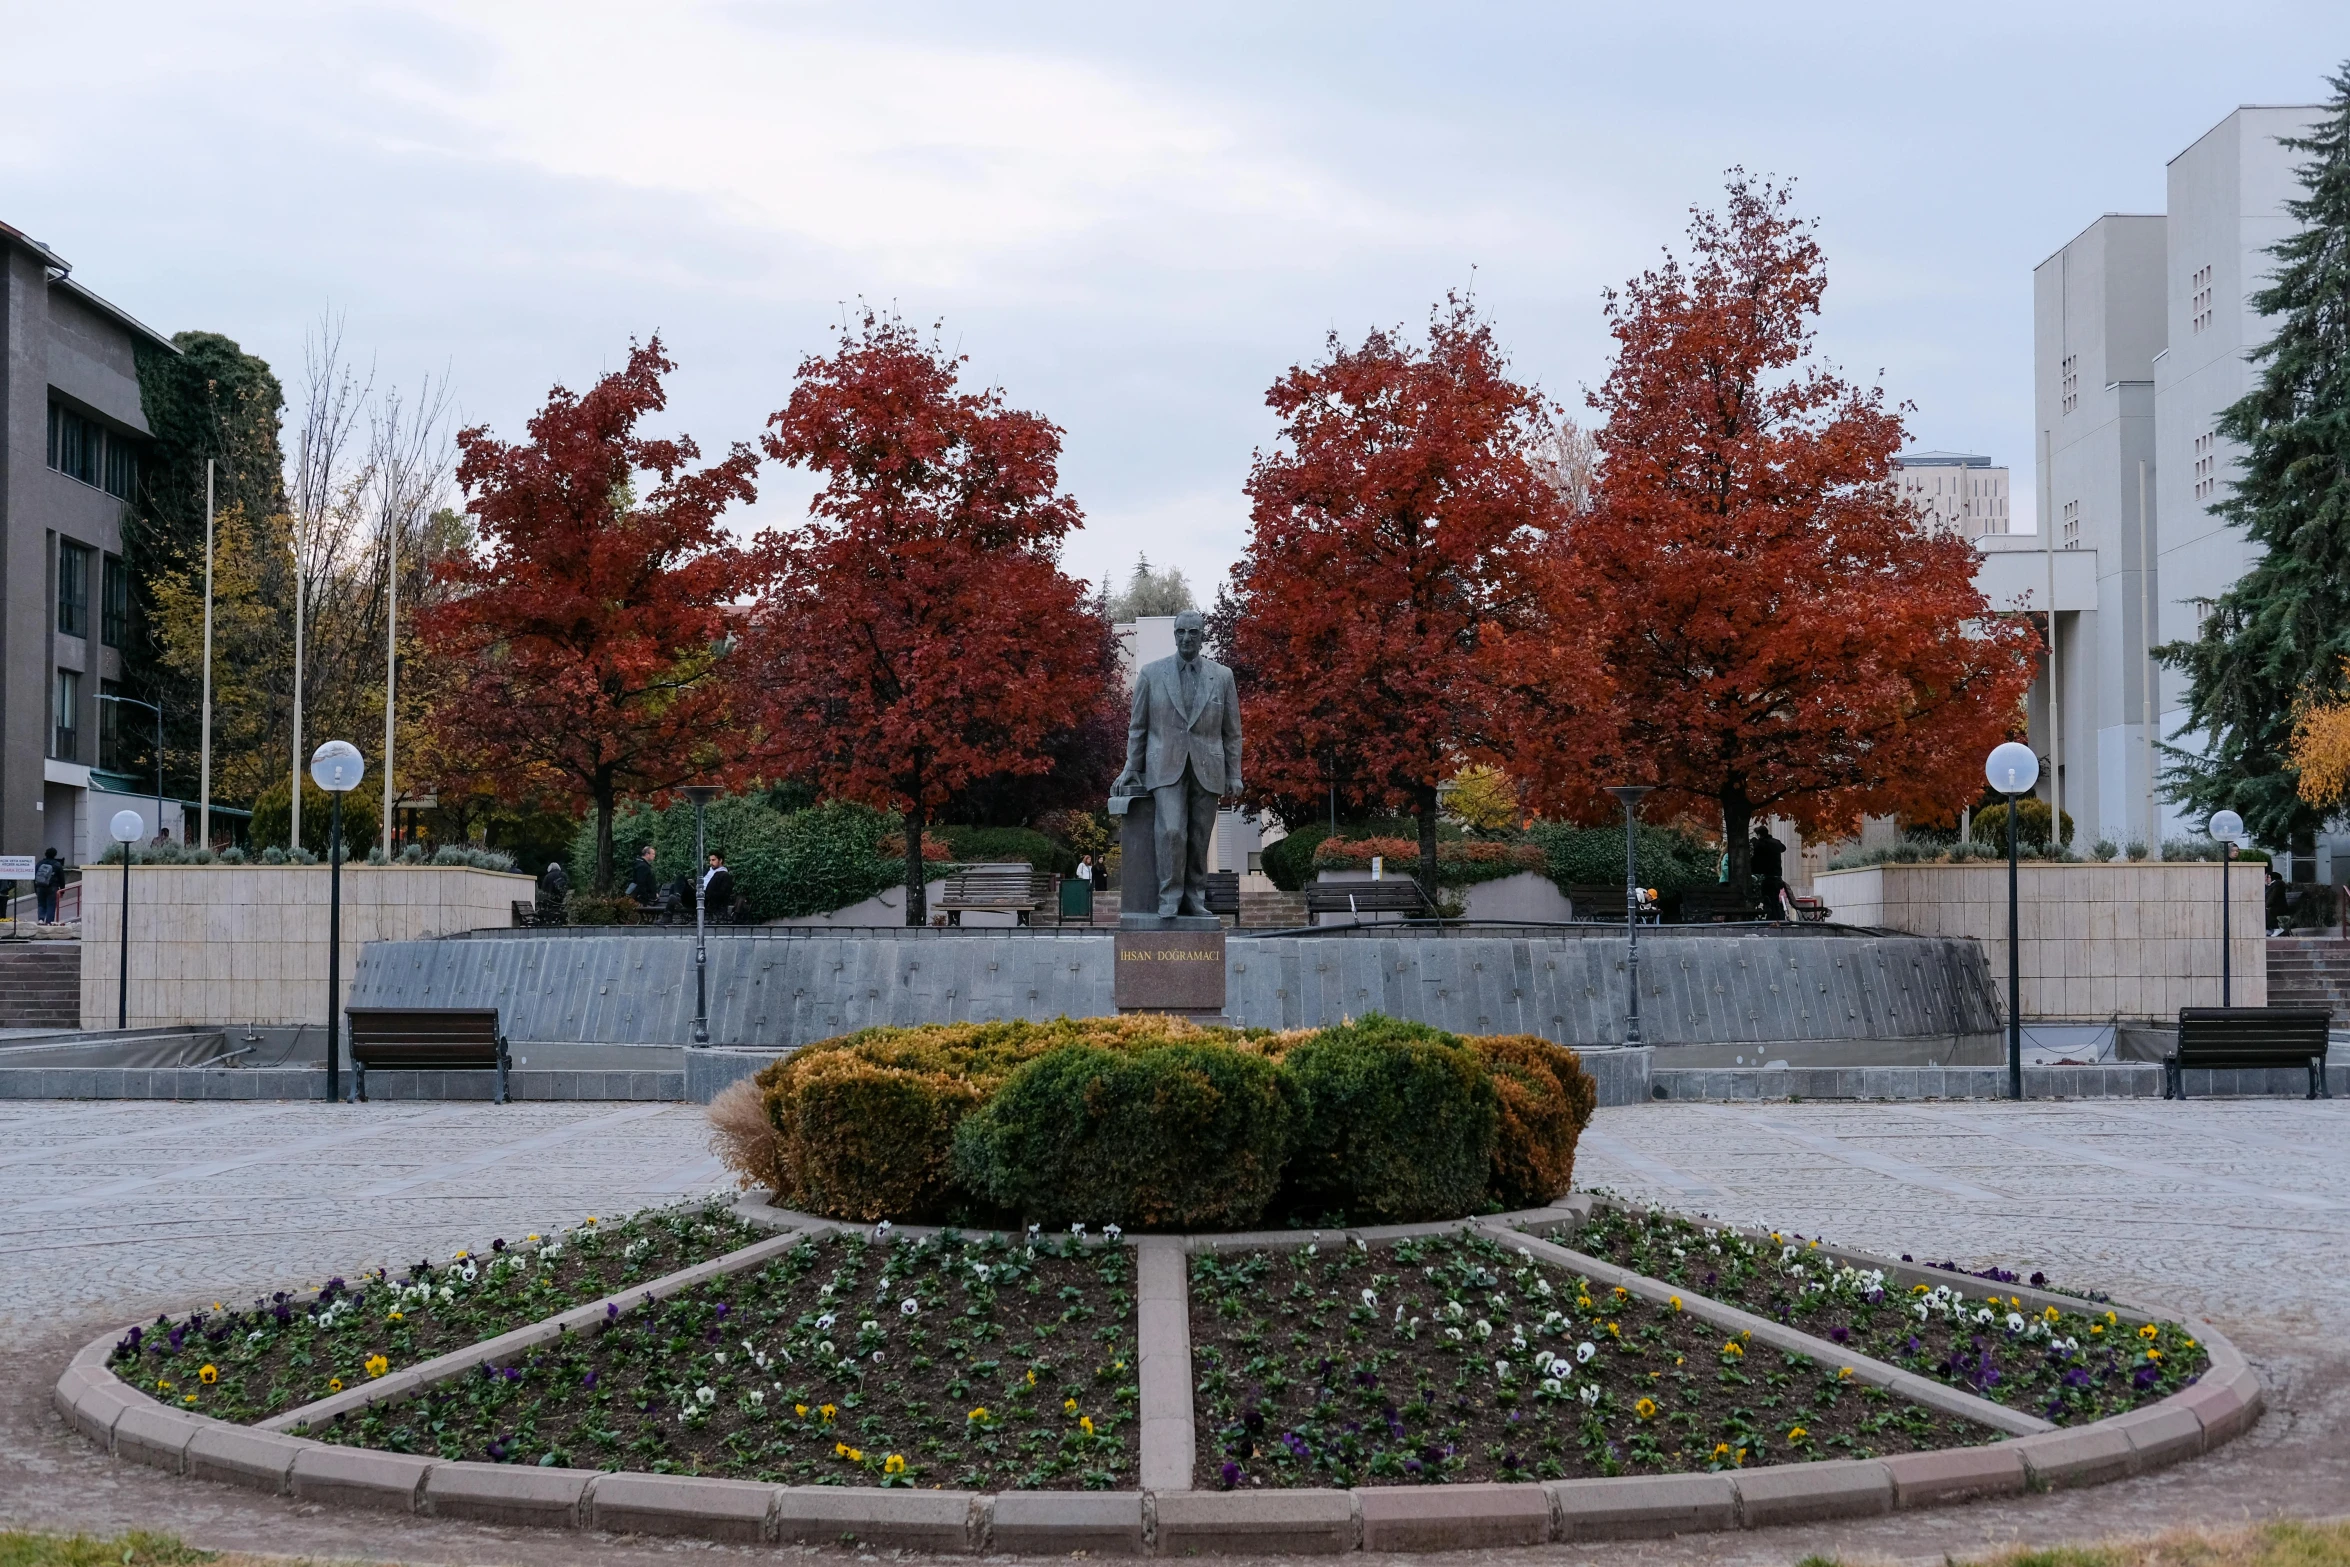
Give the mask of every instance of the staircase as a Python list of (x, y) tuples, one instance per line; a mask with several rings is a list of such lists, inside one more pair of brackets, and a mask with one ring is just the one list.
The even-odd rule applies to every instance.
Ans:
[(2350, 1021), (2350, 939), (2288, 936), (2268, 938), (2266, 960), (2269, 1006), (2325, 1006), (2331, 1009), (2337, 1021)]
[(0, 942), (0, 1027), (74, 1029), (80, 1027), (81, 944), (75, 941)]

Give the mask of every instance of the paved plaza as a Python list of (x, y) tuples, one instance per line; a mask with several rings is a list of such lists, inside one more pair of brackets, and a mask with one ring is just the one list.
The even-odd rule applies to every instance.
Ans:
[[(1813, 1549), (1875, 1559), (1937, 1562), (2002, 1544), (2350, 1509), (2350, 1104), (2278, 1100), (2167, 1103), (1651, 1105), (1601, 1111), (1583, 1143), (1577, 1185), (1741, 1222), (1764, 1222), (1870, 1249), (2030, 1272), (2208, 1318), (2245, 1349), (2269, 1389), (2270, 1413), (2249, 1437), (2184, 1469), (2100, 1489), (1832, 1526), (1594, 1549), (1491, 1554), (1525, 1559), (1789, 1564)], [(383, 1105), (13, 1102), (0, 1105), (0, 1321), (13, 1341), (0, 1363), (0, 1523), (89, 1529), (170, 1528), (203, 1545), (433, 1563), (652, 1561), (729, 1549), (688, 1543), (608, 1542), (429, 1520), (330, 1512), (114, 1464), (64, 1429), (48, 1408), (48, 1388), (71, 1351), (99, 1332), (195, 1299), (230, 1299), (710, 1191), (722, 1180), (697, 1106), (639, 1104)]]

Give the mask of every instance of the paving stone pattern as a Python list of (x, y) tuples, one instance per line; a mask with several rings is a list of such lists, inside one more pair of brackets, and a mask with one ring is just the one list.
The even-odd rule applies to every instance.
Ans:
[(699, 1106), (655, 1103), (387, 1104), (11, 1101), (0, 1106), (0, 1323), (80, 1316), (111, 1308), (136, 1314), (209, 1296), (225, 1300), (373, 1265), (447, 1255), (455, 1248), (710, 1191), (722, 1178)]
[(1769, 1223), (1879, 1253), (2001, 1266), (2201, 1315), (2243, 1342), (2257, 1343), (2286, 1326), (2350, 1327), (2350, 1293), (2338, 1284), (2350, 1231), (2350, 1100), (2248, 1099), (2176, 1102), (2129, 1100), (2044, 1103), (1661, 1104), (1601, 1111), (1577, 1160), (1577, 1184), (1743, 1223)]

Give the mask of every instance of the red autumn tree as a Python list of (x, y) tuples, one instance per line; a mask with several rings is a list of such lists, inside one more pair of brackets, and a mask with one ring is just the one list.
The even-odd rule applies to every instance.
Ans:
[(1501, 351), (1470, 303), (1455, 296), (1433, 313), (1424, 348), (1397, 331), (1373, 331), (1358, 349), (1330, 336), (1324, 362), (1287, 372), (1266, 395), (1283, 422), (1281, 449), (1256, 455), (1248, 485), (1253, 534), (1234, 574), (1234, 602), (1219, 609), (1243, 687), (1252, 783), (1263, 797), (1313, 798), (1335, 777), (1359, 797), (1417, 813), (1422, 886), (1434, 897), (1438, 787), (1467, 762), (1509, 756), (1530, 724), (1562, 722), (1538, 711), (1545, 697), (1571, 709), (1573, 693), (1562, 682), (1530, 679), (1526, 657), (1542, 615), (1537, 582), (1549, 541), (1568, 513), (1535, 462), (1549, 423), (1539, 395), (1511, 379)]
[(784, 775), (811, 779), (825, 792), (903, 814), (908, 925), (926, 923), (922, 832), (935, 809), (979, 779), (1040, 775), (1055, 767), (1055, 749), (1110, 702), (1115, 658), (1108, 626), (1084, 605), (1085, 585), (1060, 570), (1060, 544), (1083, 520), (1075, 500), (1057, 491), (1061, 430), (1040, 416), (1006, 407), (1000, 392), (958, 390), (960, 358), (924, 341), (904, 322), (867, 315), (830, 356), (803, 360), (788, 405), (769, 420), (768, 455), (823, 477), (804, 526), (761, 538), (766, 585), (749, 639), (763, 700), (769, 761)]
[(1758, 816), (1787, 816), (1809, 833), (1851, 831), (1864, 813), (1937, 813), (1979, 794), (1982, 757), (2007, 734), (2031, 674), (2025, 629), (1994, 616), (1973, 583), (1977, 552), (1965, 539), (1927, 530), (1895, 490), (1891, 459), (1905, 438), (1899, 410), (1817, 362), (1811, 331), (1825, 287), (1824, 255), (1784, 188), (1731, 171), (1726, 211), (1693, 214), (1689, 262), (1670, 257), (1609, 299), (1618, 359), (1591, 405), (1604, 415), (1596, 508), (1572, 529), (1572, 578), (1558, 615), (1601, 627), (1604, 664), (1615, 690), (1611, 739), (1590, 769), (1564, 781), (1569, 792), (1615, 781), (1657, 783), (1662, 812), (1719, 812), (1734, 887), (1747, 884), (1749, 826)]
[(529, 424), (527, 442), (508, 445), (479, 425), (461, 432), (458, 476), (479, 532), (476, 546), (445, 560), (439, 573), (452, 592), (420, 618), (419, 633), (455, 674), (435, 704), (428, 723), (504, 794), (561, 798), (596, 812), (595, 890), (612, 886), (612, 811), (622, 794), (648, 794), (719, 773), (734, 758), (735, 710), (722, 667), (727, 607), (745, 588), (744, 558), (720, 525), (728, 505), (753, 500), (757, 455), (741, 442), (715, 464), (693, 469), (701, 454), (690, 438), (650, 439), (635, 433), (641, 419), (666, 407), (661, 377), (673, 369), (656, 336), (582, 396), (558, 386)]

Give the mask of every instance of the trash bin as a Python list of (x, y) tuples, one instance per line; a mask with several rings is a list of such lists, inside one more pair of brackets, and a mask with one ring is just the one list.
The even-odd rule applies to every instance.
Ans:
[(1061, 880), (1059, 890), (1059, 913), (1062, 921), (1077, 920), (1090, 922), (1093, 914), (1093, 883), (1080, 878), (1070, 877)]

